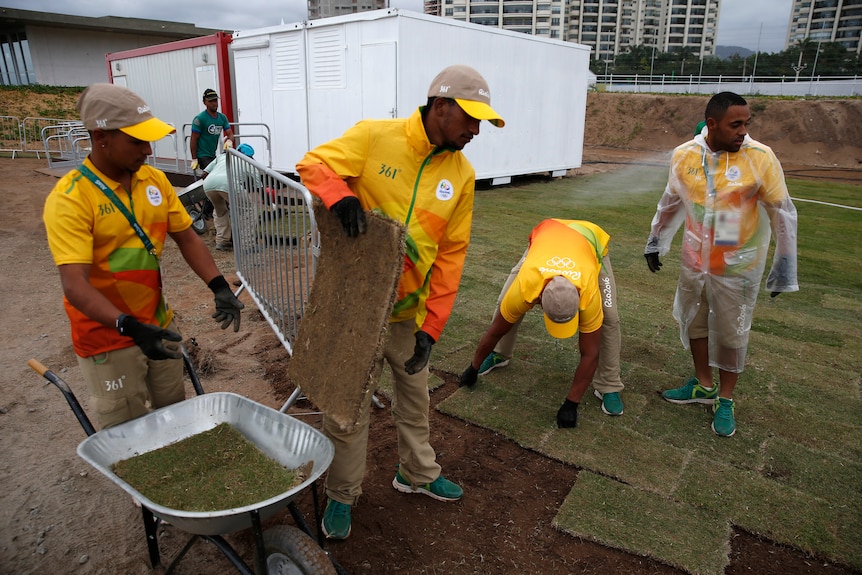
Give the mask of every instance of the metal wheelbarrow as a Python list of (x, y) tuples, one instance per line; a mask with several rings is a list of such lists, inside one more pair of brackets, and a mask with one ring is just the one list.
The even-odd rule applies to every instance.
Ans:
[(207, 218), (211, 216), (212, 208), (212, 204), (204, 192), (203, 180), (199, 179), (177, 193), (178, 197), (192, 219), (192, 227), (197, 234), (201, 235), (207, 231)]
[[(158, 526), (164, 520), (193, 536), (165, 569), (168, 575), (198, 538), (212, 542), (243, 575), (291, 575), (344, 574), (343, 569), (322, 549), (323, 537), (318, 530), (316, 542), (309, 528), (293, 501), (305, 488), (312, 487), (316, 521), (320, 525), (320, 508), (314, 484), (330, 465), (334, 454), (333, 444), (317, 429), (293, 417), (234, 393), (220, 392), (202, 394), (115, 426), (96, 432), (68, 385), (60, 378), (36, 360), (29, 361), (31, 367), (60, 389), (88, 436), (77, 448), (78, 455), (141, 503), (150, 561), (154, 569), (162, 567), (158, 545)], [(296, 468), (311, 462), (311, 468), (303, 482), (292, 489), (266, 500), (242, 507), (208, 512), (197, 512), (172, 509), (153, 502), (115, 474), (111, 468), (115, 463), (171, 444), (215, 427), (227, 422), (271, 458), (288, 468)], [(221, 536), (250, 527), (254, 530), (255, 566), (253, 571)], [(276, 525), (263, 532), (261, 523), (287, 507), (298, 526)]]

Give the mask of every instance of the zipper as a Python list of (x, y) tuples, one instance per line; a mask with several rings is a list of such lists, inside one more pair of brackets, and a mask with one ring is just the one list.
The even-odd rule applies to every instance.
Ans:
[(425, 167), (429, 164), (432, 157), (437, 153), (437, 149), (430, 152), (423, 161), (422, 165), (421, 165), (414, 183), (411, 202), (406, 215), (404, 224), (405, 228), (409, 227), (410, 218), (411, 218), (418, 194), (418, 187)]

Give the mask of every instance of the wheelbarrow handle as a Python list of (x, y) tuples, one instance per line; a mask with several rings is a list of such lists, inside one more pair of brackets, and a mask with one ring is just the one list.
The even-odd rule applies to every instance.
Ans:
[(96, 431), (68, 384), (62, 379), (36, 359), (32, 358), (28, 362), (29, 367), (35, 371), (57, 387), (63, 393), (64, 397), (84, 430), (88, 436), (93, 435)]
[(28, 361), (28, 365), (36, 372), (61, 389), (61, 391), (71, 393), (71, 389), (65, 381), (51, 371), (43, 364), (35, 358), (33, 358)]

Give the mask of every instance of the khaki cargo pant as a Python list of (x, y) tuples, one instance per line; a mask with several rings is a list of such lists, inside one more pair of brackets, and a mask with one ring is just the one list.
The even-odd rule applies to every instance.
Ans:
[[(152, 410), (185, 400), (185, 393), (183, 379), (183, 359), (150, 360), (136, 344), (129, 347), (85, 358), (78, 356), (78, 361), (90, 394), (90, 409), (96, 412), (99, 428), (104, 429), (144, 415)], [(163, 341), (167, 349), (180, 349), (180, 342)], [(173, 321), (166, 329), (180, 333)]]
[[(428, 367), (413, 375), (408, 375), (404, 370), (404, 364), (413, 354), (415, 343), (415, 322), (413, 319), (389, 324), (384, 347), (383, 358), (391, 367), (394, 377), (391, 411), (396, 424), (400, 469), (403, 476), (415, 484), (431, 483), (439, 477), (441, 468), (436, 461), (436, 455), (429, 442), (429, 413), (430, 399), (427, 385), (429, 374)], [(333, 442), (335, 449), (334, 458), (328, 470), (325, 487), (327, 496), (342, 503), (354, 505), (362, 492), (361, 485), (365, 474), (370, 413), (371, 394), (366, 394), (366, 400), (362, 406), (358, 423), (355, 429), (349, 432), (344, 431), (328, 417), (324, 416), (323, 431)]]
[(227, 191), (212, 190), (205, 193), (207, 197), (212, 203), (214, 208), (213, 215), (214, 225), (216, 232), (216, 242), (219, 244), (232, 244), (231, 217), (229, 207), (229, 195)]

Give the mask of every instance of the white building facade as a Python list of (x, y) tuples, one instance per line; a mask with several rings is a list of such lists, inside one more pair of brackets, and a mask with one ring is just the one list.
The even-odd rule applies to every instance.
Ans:
[(794, 0), (791, 12), (785, 49), (807, 39), (816, 42), (836, 42), (844, 45), (848, 51), (862, 55), (862, 0)]
[(307, 0), (307, 9), (308, 19), (312, 20), (380, 9), (388, 7), (388, 0)]
[(661, 51), (676, 51), (686, 47), (692, 50), (698, 57), (714, 55), (719, 11), (721, 0), (425, 0), (424, 7), (426, 13), (514, 31), (583, 44), (591, 47), (593, 60), (611, 60), (631, 46), (639, 45), (654, 46)]

